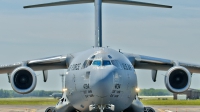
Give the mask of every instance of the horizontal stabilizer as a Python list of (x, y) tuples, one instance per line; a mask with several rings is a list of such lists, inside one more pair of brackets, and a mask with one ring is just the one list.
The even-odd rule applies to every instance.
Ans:
[[(121, 4), (130, 5), (145, 6), (153, 7), (168, 8), (172, 8), (172, 6), (158, 4), (148, 3), (135, 1), (125, 0), (102, 0), (102, 2), (106, 3)], [(91, 3), (95, 1), (93, 0), (69, 0), (65, 1), (62, 1), (49, 3), (39, 4), (34, 5), (24, 6), (24, 8), (29, 8), (44, 7), (52, 6), (65, 5), (78, 4), (87, 3)]]
[(93, 0), (69, 0), (65, 1), (62, 1), (49, 3), (39, 4), (34, 5), (24, 6), (24, 8), (30, 8), (43, 7), (53, 6), (64, 5), (78, 4), (85, 3), (90, 3), (95, 1)]
[(148, 3), (135, 1), (125, 0), (103, 0), (104, 3), (108, 3), (119, 4), (131, 5), (144, 6), (154, 7), (167, 8), (172, 8), (172, 6), (158, 4)]

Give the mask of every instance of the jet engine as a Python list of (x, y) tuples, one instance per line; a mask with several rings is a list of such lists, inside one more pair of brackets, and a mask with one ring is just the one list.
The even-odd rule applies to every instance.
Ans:
[(28, 67), (23, 66), (21, 67), (16, 68), (13, 72), (12, 72), (10, 77), (11, 85), (14, 91), (16, 91), (18, 93), (22, 94), (26, 94), (32, 92), (35, 88), (37, 82), (37, 78), (35, 73), (32, 69)]
[(166, 88), (170, 91), (174, 93), (181, 93), (185, 91), (190, 87), (191, 81), (191, 73), (185, 68), (181, 66), (177, 66), (170, 68), (167, 72), (165, 78), (165, 82)]

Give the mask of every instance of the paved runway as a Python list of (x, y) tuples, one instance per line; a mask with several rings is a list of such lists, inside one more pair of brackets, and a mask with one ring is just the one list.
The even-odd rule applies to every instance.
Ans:
[(45, 112), (46, 108), (50, 107), (48, 106), (29, 106), (25, 105), (27, 106), (22, 106), (8, 105), (0, 105), (0, 112)]
[(200, 112), (200, 106), (162, 106), (158, 105), (160, 106), (149, 106), (155, 109), (156, 111), (157, 112)]
[[(47, 107), (50, 107), (48, 106), (22, 106), (6, 105), (0, 105), (0, 112), (44, 112)], [(152, 107), (157, 111), (155, 112), (200, 112), (200, 106), (149, 106)]]

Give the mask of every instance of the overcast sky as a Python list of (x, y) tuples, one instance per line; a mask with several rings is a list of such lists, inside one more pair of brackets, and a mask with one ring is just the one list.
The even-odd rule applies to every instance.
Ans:
[[(103, 46), (109, 46), (116, 50), (120, 49), (124, 52), (139, 54), (188, 62), (200, 64), (200, 0), (194, 0), (190, 1), (188, 0), (140, 0), (143, 1), (171, 5), (174, 7), (171, 9), (155, 8), (124, 5), (108, 4), (103, 4), (102, 16), (103, 20), (102, 24), (103, 28)], [(46, 57), (55, 55), (72, 53), (86, 50), (94, 46), (94, 3), (86, 4), (62, 6), (42, 8), (27, 9), (23, 9), (23, 5), (28, 5), (41, 3), (52, 2), (57, 0), (0, 0), (0, 64), (8, 64), (25, 60)], [(165, 88), (164, 79), (165, 72), (159, 72), (157, 82), (153, 83), (151, 76), (151, 71), (145, 70), (137, 70), (138, 82), (139, 88)], [(47, 83), (43, 83), (42, 72), (37, 72), (38, 76), (38, 81), (36, 89), (53, 90), (61, 90), (61, 79), (59, 74), (65, 72), (62, 70), (58, 70), (56, 71), (51, 71)], [(0, 75), (0, 88), (5, 89), (12, 89), (8, 81), (6, 73), (5, 74)], [(200, 74), (193, 74), (191, 88), (200, 88)]]

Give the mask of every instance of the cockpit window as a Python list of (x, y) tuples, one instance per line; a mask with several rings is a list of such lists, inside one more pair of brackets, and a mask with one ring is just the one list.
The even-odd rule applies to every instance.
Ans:
[(91, 65), (93, 60), (85, 60), (85, 62), (83, 64), (82, 69), (85, 68), (86, 68)]
[(109, 55), (108, 56), (111, 60), (112, 57)]
[(93, 59), (95, 58), (95, 55), (94, 55), (90, 58)]
[(88, 60), (88, 66), (90, 66), (91, 65), (93, 60)]
[(92, 64), (93, 65), (101, 66), (101, 61), (99, 60), (94, 60)]
[[(91, 65), (103, 66), (112, 65), (113, 62), (112, 62), (112, 64), (110, 60), (85, 60), (85, 62), (83, 64), (82, 69), (86, 68)], [(112, 61), (116, 61), (116, 60), (112, 60)], [(118, 66), (119, 66), (119, 64), (117, 65)], [(118, 62), (114, 62), (116, 63)], [(114, 64), (113, 63), (113, 65), (114, 65)], [(115, 66), (116, 66), (116, 65), (115, 65)]]
[(103, 64), (102, 65), (104, 66), (111, 65), (111, 62), (108, 60), (103, 60)]
[(111, 60), (112, 64), (118, 68), (122, 69), (119, 62), (116, 60)]

